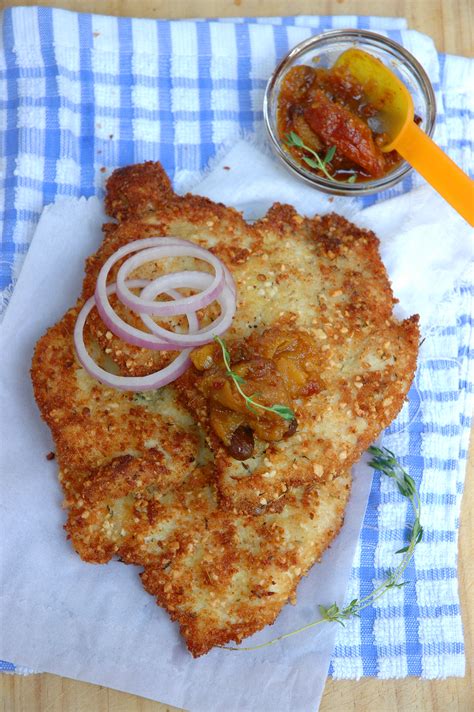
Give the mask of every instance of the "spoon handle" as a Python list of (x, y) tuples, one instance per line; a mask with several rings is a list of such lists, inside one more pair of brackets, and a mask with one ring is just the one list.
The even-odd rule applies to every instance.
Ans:
[(410, 122), (406, 128), (399, 137), (396, 143), (396, 149), (411, 166), (472, 226), (474, 226), (474, 181), (457, 166), (414, 122)]

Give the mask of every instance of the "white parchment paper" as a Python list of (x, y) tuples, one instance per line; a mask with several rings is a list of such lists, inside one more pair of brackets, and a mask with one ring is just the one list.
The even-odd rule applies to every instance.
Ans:
[[(218, 649), (195, 661), (187, 652), (176, 627), (141, 587), (137, 568), (113, 561), (103, 567), (82, 562), (65, 538), (56, 463), (45, 458), (54, 448), (48, 428), (41, 421), (34, 400), (28, 372), (35, 341), (72, 305), (80, 292), (84, 258), (99, 246), (104, 215), (98, 199), (63, 200), (44, 211), (0, 330), (2, 365), (0, 372), (2, 458), (1, 473), (1, 631), (0, 657), (26, 667), (100, 684), (199, 712), (314, 712), (318, 707), (334, 642), (334, 624), (327, 624), (263, 650), (252, 652), (232, 652)], [(263, 642), (318, 618), (317, 604), (342, 603), (371, 482), (371, 471), (363, 463), (354, 468), (354, 486), (343, 530), (321, 562), (299, 586), (297, 606), (286, 606), (275, 624), (245, 641), (248, 645)], [(398, 256), (410, 265), (406, 252), (418, 234), (415, 217), (409, 224), (410, 233), (404, 232), (404, 221), (396, 219), (404, 209), (410, 217), (416, 205), (411, 195), (393, 200), (392, 218), (375, 207), (358, 216), (350, 205), (351, 218), (375, 228), (381, 223), (382, 253), (388, 256), (388, 267), (405, 295), (402, 305), (406, 312), (421, 311), (452, 284), (470, 256), (469, 232), (457, 223), (458, 246), (454, 249), (450, 240), (442, 261), (442, 243), (437, 241), (436, 259), (442, 264), (444, 279), (428, 296), (417, 289), (420, 280), (429, 285), (429, 262), (418, 262), (408, 285), (403, 285), (405, 273), (398, 274), (397, 246), (405, 252)], [(262, 209), (262, 196), (259, 192), (259, 152), (253, 154), (253, 178), (227, 202)], [(334, 209), (334, 205), (312, 191), (297, 208), (307, 213)], [(222, 181), (216, 181), (221, 193), (209, 183), (216, 171), (195, 191), (222, 200)], [(418, 222), (422, 226), (433, 213), (435, 194), (430, 195)], [(449, 210), (440, 221), (443, 234), (451, 229), (453, 218)], [(276, 199), (281, 199), (275, 182)], [(290, 196), (286, 202), (299, 203)], [(231, 166), (232, 155), (224, 163)]]

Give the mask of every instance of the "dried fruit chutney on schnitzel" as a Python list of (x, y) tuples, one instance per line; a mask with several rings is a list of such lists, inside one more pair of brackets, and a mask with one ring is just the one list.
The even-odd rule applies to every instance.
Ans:
[[(159, 163), (145, 163), (116, 170), (107, 183), (106, 210), (116, 222), (105, 224), (103, 244), (87, 261), (83, 290), (75, 306), (37, 342), (31, 373), (37, 404), (53, 435), (68, 517), (66, 532), (83, 561), (105, 563), (116, 554), (125, 562), (143, 566), (142, 583), (178, 624), (194, 657), (232, 640), (238, 642), (275, 620), (282, 607), (294, 599), (298, 582), (321, 556), (341, 526), (351, 484), (351, 466), (401, 409), (415, 371), (419, 337), (417, 316), (400, 322), (392, 314), (394, 300), (375, 236), (335, 214), (304, 219), (289, 205), (276, 204), (257, 222), (249, 225), (236, 210), (195, 195), (177, 196)], [(135, 267), (128, 277), (141, 287), (179, 270), (187, 270), (211, 292), (219, 274), (234, 302), (235, 314), (217, 341), (212, 330), (231, 312), (223, 296), (195, 311), (202, 329), (209, 327), (209, 342), (192, 351), (183, 374), (164, 387), (149, 391), (118, 390), (100, 375), (93, 377), (78, 358), (74, 341), (78, 318), (98, 288), (100, 272), (107, 260), (133, 241), (172, 236), (157, 257)], [(129, 343), (112, 332), (91, 303), (81, 334), (86, 350), (105, 373), (133, 384), (172, 365), (180, 349), (156, 350)], [(150, 336), (143, 320), (117, 299), (122, 257), (107, 272), (110, 305), (122, 319)], [(182, 314), (154, 320), (186, 339), (193, 329)], [(211, 252), (213, 257), (176, 256), (176, 238)], [(161, 298), (160, 305), (171, 311), (181, 298), (192, 298), (197, 290), (182, 290)]]

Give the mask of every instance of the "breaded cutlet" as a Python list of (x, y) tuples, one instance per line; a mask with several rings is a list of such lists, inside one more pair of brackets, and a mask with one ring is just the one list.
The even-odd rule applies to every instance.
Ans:
[[(160, 164), (147, 163), (116, 170), (107, 183), (106, 210), (117, 222), (105, 225), (103, 245), (87, 260), (83, 291), (76, 305), (36, 344), (32, 372), (36, 400), (55, 440), (61, 480), (69, 513), (66, 529), (76, 550), (85, 561), (104, 562), (117, 554), (123, 561), (144, 566), (143, 584), (179, 624), (190, 651), (196, 656), (231, 640), (238, 641), (274, 621), (283, 605), (294, 596), (299, 580), (319, 558), (341, 526), (350, 487), (350, 467), (400, 410), (415, 372), (419, 333), (416, 317), (399, 322), (392, 315), (394, 300), (374, 234), (336, 215), (303, 218), (290, 206), (277, 204), (259, 221), (250, 226), (237, 211), (195, 195), (177, 196)], [(82, 305), (93, 294), (99, 269), (114, 251), (135, 239), (170, 234), (199, 244), (215, 253), (230, 269), (237, 285), (238, 302), (235, 318), (224, 338), (232, 356), (251, 350), (260, 355), (275, 333), (294, 334), (312, 342), (311, 361), (304, 365), (311, 387), (293, 402), (297, 425), (295, 434), (271, 443), (256, 437), (253, 455), (244, 461), (235, 460), (212, 428), (200, 371), (194, 365), (175, 383), (150, 394), (121, 393), (94, 381), (78, 363), (73, 344), (73, 324)], [(85, 343), (101, 364), (124, 375), (145, 375), (163, 366), (173, 355), (136, 348), (117, 339), (93, 313), (87, 323)], [(149, 278), (174, 267), (165, 261), (136, 270), (135, 277)], [(109, 274), (113, 282), (119, 264)], [(185, 266), (196, 268), (192, 259)]]

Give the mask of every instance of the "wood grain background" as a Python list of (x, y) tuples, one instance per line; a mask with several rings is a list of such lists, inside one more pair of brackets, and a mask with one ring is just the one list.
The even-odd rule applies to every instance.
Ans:
[[(351, 14), (397, 16), (407, 18), (409, 27), (431, 35), (440, 51), (470, 56), (474, 53), (473, 25), (474, 4), (472, 0), (281, 0), (63, 0), (50, 2), (24, 0), (0, 1), (0, 8), (17, 5), (47, 5), (79, 11), (127, 16), (159, 18), (317, 14)], [(474, 614), (474, 509), (473, 456), (472, 447), (462, 508), (459, 547), (459, 576), (467, 661), (466, 678), (431, 681), (415, 679), (392, 680), (328, 681), (319, 712), (474, 712), (473, 668), (474, 654), (473, 632)], [(22, 678), (18, 676), (0, 675), (0, 712), (171, 712), (177, 708), (102, 687), (45, 674)]]

